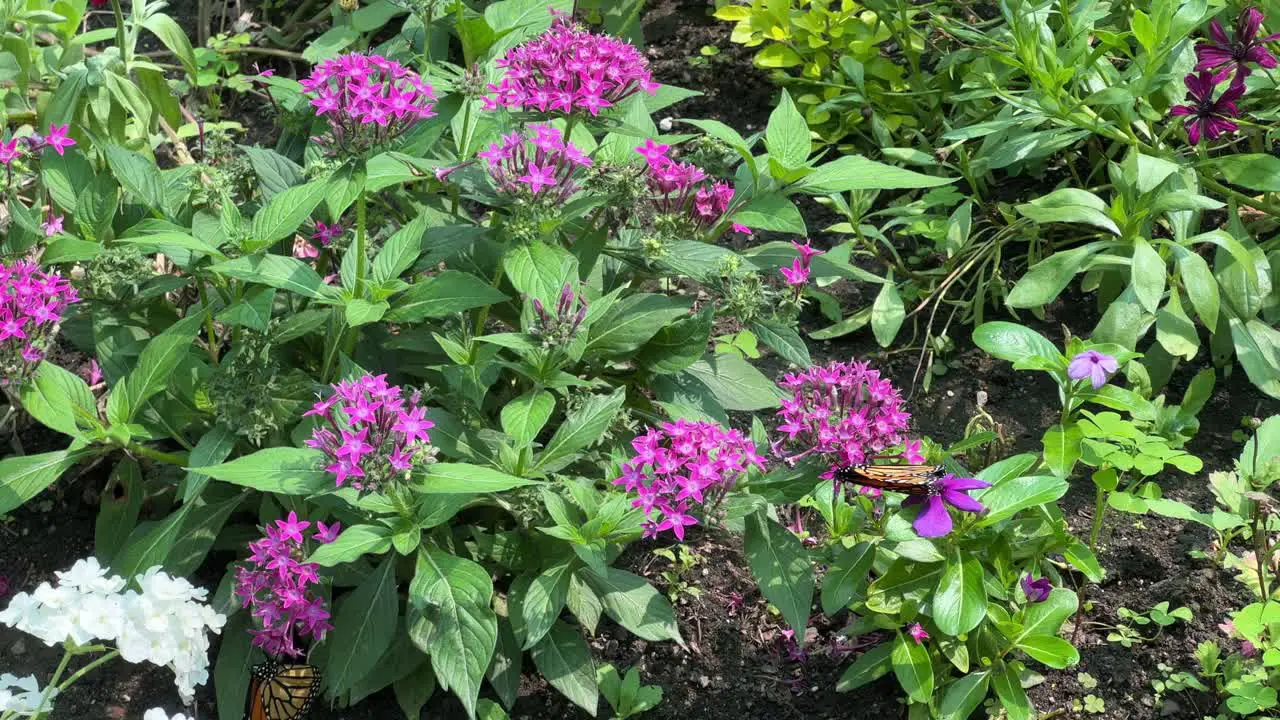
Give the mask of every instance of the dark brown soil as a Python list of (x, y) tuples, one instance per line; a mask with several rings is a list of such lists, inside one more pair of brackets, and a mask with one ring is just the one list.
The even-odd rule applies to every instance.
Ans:
[[(638, 664), (645, 683), (662, 686), (665, 701), (647, 716), (659, 720), (795, 720), (814, 718), (881, 720), (906, 716), (891, 676), (849, 695), (836, 694), (834, 683), (850, 660), (832, 649), (839, 625), (816, 614), (806, 662), (789, 659), (776, 621), (756, 591), (735, 537), (715, 530), (695, 533), (691, 545), (702, 558), (687, 580), (702, 593), (682, 596), (676, 607), (688, 648), (639, 641), (605, 620), (591, 644), (599, 660), (623, 668)], [(1209, 544), (1204, 529), (1161, 518), (1110, 514), (1101, 560), (1109, 574), (1101, 585), (1081, 589), (1090, 604), (1075, 639), (1083, 657), (1080, 666), (1064, 671), (1042, 670), (1045, 680), (1030, 691), (1040, 713), (1060, 711), (1059, 717), (1092, 717), (1072, 709), (1088, 693), (1105, 700), (1103, 717), (1114, 720), (1199, 719), (1215, 710), (1205, 697), (1180, 695), (1157, 707), (1151, 686), (1161, 662), (1177, 671), (1191, 669), (1196, 643), (1221, 637), (1215, 625), (1246, 600), (1238, 585), (1207, 562), (1190, 559), (1189, 552)], [(664, 111), (659, 117), (712, 117), (746, 132), (762, 129), (777, 93), (764, 74), (750, 66), (751, 52), (728, 43), (728, 25), (709, 18), (709, 4), (698, 0), (659, 0), (645, 14), (649, 56), (661, 80), (706, 93)], [(914, 390), (910, 402), (916, 432), (947, 442), (963, 437), (967, 423), (978, 411), (978, 392), (986, 393), (986, 408), (1008, 438), (1008, 452), (1038, 451), (1041, 432), (1056, 420), (1056, 388), (1039, 374), (1014, 371), (972, 345), (967, 327), (952, 327), (956, 348), (947, 359), (951, 372), (933, 379), (931, 391)], [(98, 493), (107, 477), (101, 465), (57, 486), (0, 522), (0, 591), (29, 589), (92, 551)], [(1206, 509), (1212, 503), (1204, 481), (1209, 472), (1229, 468), (1239, 447), (1229, 437), (1243, 415), (1264, 416), (1280, 411), (1239, 374), (1220, 385), (1201, 414), (1202, 430), (1188, 447), (1206, 462), (1203, 472), (1193, 477), (1178, 473), (1160, 480), (1166, 494)], [(117, 662), (78, 684), (59, 700), (57, 717), (132, 719), (155, 705), (177, 710), (177, 698), (168, 672)], [(1191, 608), (1195, 618), (1129, 650), (1104, 640), (1108, 631), (1095, 623), (1114, 623), (1120, 606), (1142, 611), (1164, 600)], [(916, 388), (917, 351), (884, 353), (865, 329), (844, 338), (813, 344), (814, 361), (855, 358), (871, 360), (902, 388)], [(47, 677), (60, 654), (0, 625), (0, 670)], [(587, 717), (530, 671), (511, 717), (544, 720)], [(1087, 332), (1096, 320), (1091, 298), (1072, 297), (1049, 309), (1048, 321), (1030, 323), (1053, 340), (1061, 340), (1061, 322), (1077, 333)], [(391, 693), (383, 691), (350, 710), (313, 709), (312, 720), (383, 720), (401, 716)], [(1077, 478), (1062, 505), (1077, 533), (1087, 534), (1092, 515), (1093, 489), (1087, 478)], [(662, 585), (664, 564), (646, 543), (630, 548), (621, 563)], [(465, 717), (453, 696), (437, 692), (425, 716), (447, 720)], [(29, 453), (57, 448), (60, 438), (34, 429), (21, 438)], [(197, 718), (215, 717), (210, 686), (198, 694)], [(850, 308), (870, 301), (860, 287), (837, 288)], [(804, 210), (811, 229), (825, 226), (829, 218), (821, 208), (808, 203)], [(691, 63), (703, 46), (719, 47), (719, 56)], [(1077, 680), (1079, 672), (1088, 672), (1100, 684), (1089, 690)], [(1191, 375), (1181, 371), (1172, 382), (1175, 398)], [(765, 371), (781, 372), (782, 365), (766, 357)], [(811, 317), (810, 331), (826, 323)]]

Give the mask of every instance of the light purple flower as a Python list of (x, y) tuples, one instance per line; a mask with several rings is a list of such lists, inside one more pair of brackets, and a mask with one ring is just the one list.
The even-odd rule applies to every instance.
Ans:
[(1108, 381), (1109, 375), (1118, 371), (1118, 361), (1113, 357), (1093, 350), (1089, 350), (1080, 353), (1073, 357), (1067, 369), (1068, 377), (1074, 380), (1089, 379), (1094, 389), (1099, 389)]
[(1021, 582), (1021, 586), (1029, 602), (1034, 603), (1044, 602), (1049, 596), (1053, 588), (1051, 583), (1048, 578), (1043, 577), (1033, 580), (1030, 574), (1023, 576)]
[(1229, 71), (1215, 74), (1209, 71), (1201, 71), (1197, 74), (1187, 74), (1184, 79), (1190, 104), (1173, 106), (1170, 110), (1171, 115), (1177, 117), (1187, 117), (1186, 126), (1189, 142), (1193, 145), (1199, 144), (1202, 137), (1212, 141), (1224, 134), (1238, 130), (1238, 125), (1229, 119), (1239, 116), (1235, 102), (1245, 93), (1243, 84), (1234, 83), (1215, 100), (1214, 95), (1217, 85), (1227, 78)]
[(982, 504), (968, 495), (968, 491), (990, 487), (991, 483), (974, 478), (961, 478), (948, 474), (935, 481), (931, 482), (926, 496), (909, 498), (903, 501), (903, 505), (924, 504), (912, 525), (919, 536), (928, 538), (945, 536), (953, 530), (953, 522), (948, 507), (965, 512), (981, 513), (986, 509)]
[(50, 214), (41, 225), (46, 237), (52, 237), (63, 232), (64, 215), (54, 215)]

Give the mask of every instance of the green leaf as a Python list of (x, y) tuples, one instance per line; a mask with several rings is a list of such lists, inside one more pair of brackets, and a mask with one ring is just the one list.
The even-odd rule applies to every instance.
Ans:
[(356, 560), (366, 555), (380, 555), (390, 550), (392, 531), (386, 527), (379, 525), (360, 524), (348, 527), (333, 541), (319, 546), (306, 561), (325, 567), (331, 567)]
[(141, 507), (146, 494), (139, 465), (134, 459), (126, 457), (117, 464), (103, 492), (99, 511), (95, 525), (94, 547), (95, 555), (105, 566), (110, 567), (115, 556), (126, 542), (130, 534), (135, 528)]
[(303, 185), (291, 187), (273, 196), (262, 209), (255, 214), (252, 223), (252, 240), (245, 243), (243, 249), (246, 253), (252, 253), (265, 248), (278, 241), (293, 235), (325, 197), (329, 189), (328, 179), (312, 181)]
[(784, 528), (769, 520), (761, 510), (746, 518), (746, 532), (744, 540), (745, 554), (762, 593), (781, 613), (788, 625), (798, 633), (803, 633), (808, 621), (814, 590), (814, 580), (812, 564), (800, 540)]
[(146, 14), (140, 24), (154, 34), (173, 54), (178, 60), (187, 74), (193, 79), (197, 74), (197, 65), (194, 52), (186, 33), (174, 19), (164, 13)]
[(860, 542), (853, 547), (843, 550), (836, 558), (823, 578), (821, 592), (821, 605), (824, 613), (833, 616), (851, 602), (859, 590), (865, 587), (869, 579), (869, 572), (876, 555), (874, 546), (867, 542)]
[(980, 560), (974, 556), (961, 556), (959, 549), (953, 549), (935, 592), (932, 603), (933, 618), (939, 629), (948, 635), (957, 636), (967, 633), (977, 627), (986, 616), (987, 597), (983, 581), (984, 572)]
[(1033, 635), (1024, 638), (1017, 644), (1017, 648), (1025, 652), (1034, 659), (1050, 667), (1057, 669), (1062, 669), (1075, 664), (1080, 660), (1077, 650), (1067, 641), (1054, 635)]
[(269, 200), (274, 196), (294, 186), (301, 185), (305, 180), (304, 170), (290, 159), (269, 149), (250, 145), (240, 145), (240, 149), (247, 156), (259, 179), (259, 186), (265, 199)]
[(992, 676), (992, 684), (1009, 720), (1032, 720), (1034, 710), (1021, 684), (1020, 675), (1013, 665), (1006, 665)]
[(781, 357), (785, 360), (801, 367), (808, 367), (812, 361), (806, 345), (795, 329), (788, 325), (772, 320), (756, 320), (751, 323), (751, 330)]
[(1280, 192), (1280, 158), (1264, 153), (1255, 154), (1232, 154), (1216, 158), (1210, 162), (1227, 182), (1260, 192)]
[(388, 557), (339, 603), (331, 631), (326, 640), (340, 651), (330, 653), (328, 666), (325, 668), (330, 697), (336, 697), (347, 691), (375, 666), (378, 660), (390, 647), (394, 639), (399, 615), (394, 557)]
[(1134, 244), (1132, 274), (1133, 288), (1139, 301), (1148, 312), (1155, 312), (1163, 296), (1166, 278), (1166, 264), (1146, 239), (1139, 237)]
[(354, 328), (380, 321), (385, 316), (390, 308), (389, 304), (384, 301), (375, 303), (362, 299), (353, 299), (344, 306), (344, 317), (347, 325)]
[(905, 318), (905, 311), (903, 303), (896, 286), (892, 281), (882, 285), (872, 307), (871, 321), (872, 329), (878, 343), (882, 347), (888, 347), (894, 340)]
[(573, 702), (594, 716), (598, 701), (598, 693), (595, 668), (588, 648), (580, 632), (574, 628), (562, 622), (557, 622), (546, 636), (532, 650), (533, 661), (544, 679)]
[(393, 693), (399, 706), (404, 714), (407, 720), (418, 720), (422, 715), (422, 710), (435, 691), (435, 682), (431, 662), (422, 662), (413, 670), (393, 682)]
[[(189, 455), (188, 462), (193, 466), (204, 466), (223, 462), (235, 448), (236, 435), (221, 426), (215, 426), (203, 435)], [(189, 503), (200, 497), (210, 480), (209, 476), (189, 471), (179, 487), (183, 503)]]
[(775, 384), (737, 353), (721, 355), (708, 355), (685, 370), (683, 374), (694, 378), (707, 388), (725, 410), (750, 411), (774, 408), (778, 406), (780, 393)]
[(859, 655), (857, 659), (842, 675), (838, 681), (836, 688), (838, 692), (848, 692), (873, 682), (886, 674), (892, 669), (891, 656), (895, 646), (891, 643), (882, 643)]
[(806, 234), (806, 228), (803, 218), (794, 203), (780, 192), (769, 192), (754, 197), (742, 208), (735, 212), (731, 219), (749, 228), (801, 235)]
[(1022, 510), (1039, 505), (1053, 502), (1065, 495), (1068, 485), (1064, 478), (1051, 475), (1034, 475), (1010, 479), (981, 491), (977, 498), (986, 507), (986, 511), (977, 523), (977, 527), (988, 527), (1011, 517)]
[(61, 474), (81, 460), (95, 454), (96, 450), (86, 449), (68, 450), (32, 455), (12, 457), (0, 461), (0, 515), (8, 513), (20, 506), (56, 481)]
[(530, 445), (548, 421), (555, 408), (555, 398), (549, 391), (540, 390), (527, 392), (503, 406), (501, 413), (502, 430), (510, 436), (514, 447), (519, 448)]
[(1170, 295), (1165, 307), (1157, 312), (1157, 341), (1170, 355), (1182, 357), (1187, 360), (1193, 359), (1200, 349), (1200, 339), (1195, 325), (1183, 310), (1179, 292), (1175, 289)]
[(503, 258), (503, 265), (507, 278), (517, 290), (531, 299), (536, 298), (548, 304), (561, 293), (563, 286), (577, 281), (577, 260), (563, 248), (551, 246), (539, 240), (529, 244), (518, 244), (508, 249)]
[(452, 270), (447, 270), (434, 277), (417, 282), (404, 293), (398, 296), (386, 318), (389, 322), (416, 322), (429, 318), (441, 318), (453, 313), (502, 302), (507, 299), (506, 295), (474, 275)]
[(395, 232), (385, 243), (375, 258), (372, 266), (373, 278), (376, 283), (383, 283), (398, 277), (412, 266), (421, 254), (423, 241), (427, 233), (430, 217), (425, 214), (421, 214)]
[[(497, 641), (492, 663), (486, 672), (490, 683), (506, 707), (513, 706), (518, 696), (521, 680), (521, 673), (523, 658), (523, 652), (512, 628), (512, 624), (505, 618), (499, 618)], [(511, 609), (511, 595), (508, 594), (508, 609)]]
[(233, 278), (267, 285), (292, 292), (315, 300), (335, 300), (340, 293), (337, 289), (324, 283), (321, 277), (308, 265), (295, 258), (275, 255), (247, 255), (211, 267), (211, 271)]
[(41, 361), (32, 378), (21, 388), (20, 401), (23, 409), (33, 418), (48, 427), (73, 437), (80, 437), (81, 433), (77, 418), (97, 418), (96, 402), (90, 388), (80, 377), (48, 361)]
[(1069, 188), (1062, 188), (1028, 203), (1016, 205), (1016, 210), (1024, 216), (1038, 223), (1055, 223), (1060, 222), (1085, 224), (1105, 230), (1117, 236), (1121, 234), (1119, 228), (1106, 212), (1107, 208), (1106, 204), (1094, 194), (1084, 190)]
[(360, 31), (349, 25), (335, 25), (311, 41), (303, 51), (302, 55), (304, 60), (309, 63), (315, 64), (334, 57), (354, 42), (360, 38)]
[(982, 671), (964, 676), (947, 687), (939, 708), (942, 720), (967, 720), (973, 712), (985, 699), (988, 691), (989, 675), (987, 671)]
[(244, 299), (228, 308), (217, 315), (217, 320), (226, 324), (246, 327), (266, 333), (268, 329), (276, 293), (276, 289), (269, 287), (259, 287), (252, 289), (246, 293)]
[(635, 360), (656, 374), (674, 374), (686, 369), (700, 359), (705, 353), (714, 323), (715, 307), (708, 302), (699, 313), (681, 318), (662, 327), (637, 353)]
[(770, 115), (765, 134), (765, 141), (770, 157), (789, 169), (796, 169), (805, 165), (811, 149), (811, 143), (808, 126), (803, 115), (795, 106), (788, 91), (784, 88), (779, 102)]
[(1010, 292), (1006, 300), (1009, 306), (1015, 308), (1033, 308), (1045, 305), (1053, 301), (1067, 286), (1075, 275), (1082, 271), (1096, 254), (1104, 247), (1104, 243), (1090, 243), (1083, 246), (1055, 253), (1037, 263), (1021, 278)]
[(632, 353), (643, 345), (660, 330), (678, 319), (688, 315), (690, 303), (686, 300), (674, 298), (659, 294), (637, 293), (624, 298), (615, 304), (599, 319), (591, 322), (591, 331), (586, 350), (607, 357)]
[(1064, 429), (1061, 424), (1055, 424), (1046, 431), (1042, 439), (1046, 466), (1058, 477), (1065, 478), (1070, 476), (1075, 464), (1080, 458), (1083, 433), (1078, 424), (1073, 422)]
[(857, 190), (912, 189), (934, 187), (955, 182), (954, 178), (935, 177), (874, 161), (859, 155), (845, 155), (831, 162), (821, 165), (797, 183), (795, 189), (813, 195), (832, 195)]
[(432, 664), (440, 684), (460, 698), (470, 717), (474, 717), (480, 686), (494, 653), (497, 641), (497, 616), (489, 605), (493, 587), (486, 571), (475, 563), (440, 551), (423, 548), (419, 551), (416, 574), (410, 589), (410, 599), (421, 608), (426, 607), (429, 614), (422, 620), (430, 625), (427, 634), (413, 633), (414, 642), (432, 657)]
[(334, 487), (333, 475), (322, 468), (324, 456), (319, 450), (283, 447), (265, 449), (220, 465), (187, 468), (208, 477), (261, 491), (292, 495), (311, 495)]
[(1175, 252), (1180, 279), (1190, 301), (1201, 321), (1208, 328), (1217, 328), (1220, 301), (1218, 284), (1205, 260), (1197, 254), (1180, 246), (1175, 246)]
[(894, 672), (903, 690), (905, 690), (913, 702), (928, 703), (932, 696), (934, 684), (934, 676), (929, 654), (926, 648), (903, 633), (898, 632), (892, 646), (890, 658)]
[(780, 44), (769, 44), (755, 55), (753, 62), (759, 67), (768, 68), (784, 68), (797, 66), (803, 63), (803, 58), (794, 50), (786, 45)]
[(613, 421), (626, 399), (626, 387), (620, 386), (608, 395), (592, 395), (577, 409), (568, 415), (537, 458), (535, 465), (537, 469), (549, 471), (598, 440)]
[(525, 636), (523, 649), (529, 649), (542, 640), (557, 620), (565, 605), (573, 563), (566, 561), (546, 569), (531, 582), (520, 603), (520, 609), (524, 622)]
[(606, 574), (602, 575), (589, 568), (584, 568), (578, 573), (599, 597), (605, 612), (616, 622), (637, 637), (651, 641), (673, 640), (683, 645), (673, 609), (669, 601), (644, 578), (626, 571), (615, 568), (607, 568)]
[(105, 149), (105, 154), (112, 173), (128, 193), (148, 207), (162, 212), (166, 211), (164, 183), (159, 170), (155, 162), (140, 154), (116, 145), (108, 145)]
[(1060, 353), (1054, 344), (1035, 331), (1018, 324), (1001, 321), (984, 323), (973, 330), (973, 342), (993, 357), (1012, 362), (1022, 361), (1037, 357), (1046, 359), (1057, 358)]
[(1231, 334), (1237, 357), (1250, 380), (1255, 386), (1273, 398), (1280, 399), (1280, 333), (1255, 319), (1245, 323), (1235, 318), (1230, 318)]
[(191, 311), (188, 316), (172, 325), (159, 335), (150, 340), (139, 356), (136, 367), (112, 389), (112, 396), (118, 394), (122, 397), (126, 411), (123, 417), (112, 417), (113, 422), (127, 422), (135, 417), (149, 399), (165, 389), (178, 366), (185, 358), (200, 329), (204, 316), (203, 312)]
[(537, 484), (537, 481), (516, 477), (491, 468), (463, 463), (433, 463), (425, 467), (425, 472), (417, 472), (413, 475), (416, 481), (414, 487), (417, 492), (425, 494), (475, 494), (501, 492), (516, 487)]

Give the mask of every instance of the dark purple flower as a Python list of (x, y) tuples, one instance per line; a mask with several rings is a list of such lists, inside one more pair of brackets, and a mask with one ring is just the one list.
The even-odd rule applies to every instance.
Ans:
[(1190, 104), (1173, 106), (1169, 113), (1175, 117), (1187, 116), (1186, 126), (1189, 142), (1194, 145), (1199, 143), (1202, 136), (1214, 141), (1223, 134), (1237, 130), (1238, 126), (1228, 118), (1238, 117), (1238, 110), (1235, 103), (1244, 93), (1244, 84), (1233, 83), (1216, 101), (1213, 96), (1218, 84), (1227, 78), (1229, 71), (1216, 74), (1210, 71), (1201, 71), (1197, 74), (1187, 74), (1184, 79)]
[(1209, 31), (1213, 41), (1199, 44), (1196, 48), (1198, 61), (1195, 67), (1197, 71), (1215, 70), (1230, 65), (1236, 72), (1233, 84), (1243, 84), (1244, 78), (1250, 73), (1249, 62), (1268, 69), (1277, 67), (1277, 60), (1263, 44), (1280, 38), (1280, 34), (1274, 34), (1258, 39), (1258, 34), (1265, 16), (1256, 8), (1250, 6), (1238, 15), (1235, 22), (1234, 39), (1229, 38), (1217, 18), (1211, 22)]
[(1033, 580), (1030, 574), (1023, 576), (1021, 583), (1022, 588), (1029, 602), (1034, 603), (1039, 603), (1045, 601), (1049, 596), (1053, 588), (1051, 583), (1048, 578), (1041, 578)]
[(1072, 358), (1067, 370), (1068, 377), (1074, 380), (1088, 378), (1095, 390), (1103, 386), (1107, 381), (1110, 374), (1118, 371), (1118, 363), (1114, 357), (1093, 350), (1089, 350), (1078, 354)]
[(966, 512), (978, 513), (984, 511), (984, 506), (967, 495), (967, 491), (989, 487), (991, 483), (973, 478), (960, 478), (948, 473), (938, 480), (931, 482), (926, 496), (909, 498), (903, 502), (904, 505), (923, 504), (924, 508), (918, 515), (913, 524), (916, 533), (922, 537), (940, 537), (949, 534), (954, 526), (947, 506)]

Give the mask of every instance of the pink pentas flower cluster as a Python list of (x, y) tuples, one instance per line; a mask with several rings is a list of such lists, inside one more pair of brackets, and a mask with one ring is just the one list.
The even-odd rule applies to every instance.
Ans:
[(0, 263), (0, 366), (4, 371), (0, 384), (25, 378), (43, 358), (49, 338), (63, 319), (63, 313), (69, 305), (79, 302), (78, 293), (68, 280), (55, 273), (43, 272), (34, 262), (18, 261), (11, 264)]
[(506, 71), (500, 82), (487, 86), (492, 95), (484, 98), (484, 109), (502, 108), (547, 113), (588, 113), (594, 116), (641, 91), (654, 95), (659, 86), (652, 78), (646, 58), (634, 46), (613, 37), (591, 33), (560, 16), (549, 30), (531, 41), (511, 49), (494, 64)]
[(476, 154), (486, 162), (490, 176), (500, 191), (515, 194), (528, 192), (538, 199), (561, 203), (573, 195), (579, 187), (575, 177), (579, 170), (592, 166), (592, 160), (564, 138), (561, 131), (549, 125), (536, 123), (529, 126), (532, 136), (516, 131), (502, 136), (501, 142), (491, 143), (488, 149)]
[(656, 143), (651, 138), (635, 150), (645, 158), (647, 164), (645, 178), (650, 193), (650, 199), (656, 212), (663, 215), (686, 217), (697, 231), (705, 230), (718, 224), (728, 210), (734, 194), (733, 186), (711, 179), (702, 169), (691, 163), (678, 162), (669, 157), (670, 145)]
[[(776, 443), (773, 450), (791, 464), (812, 454), (820, 456), (834, 467), (858, 466), (880, 456), (884, 451), (906, 445), (909, 460), (918, 455), (918, 446), (908, 445), (906, 434), (910, 419), (898, 390), (865, 362), (831, 362), (825, 365), (813, 366), (803, 372), (785, 375), (780, 386), (791, 394), (781, 399), (781, 408), (777, 413), (783, 421), (776, 429), (786, 437)], [(794, 452), (788, 455), (783, 452), (783, 446), (789, 446)]]
[[(330, 614), (323, 597), (315, 593), (313, 587), (321, 583), (318, 564), (303, 562), (307, 537), (305, 533), (313, 523), (300, 520), (292, 511), (285, 520), (278, 520), (265, 528), (265, 537), (248, 545), (250, 553), (247, 563), (237, 568), (234, 593), (241, 599), (242, 608), (251, 608), (251, 614), (261, 627), (251, 631), (254, 645), (271, 655), (296, 657), (303, 653), (296, 640), (309, 637), (320, 641), (332, 627), (329, 622)], [(318, 521), (309, 538), (314, 542), (324, 544), (335, 540), (341, 527), (338, 522), (330, 526)]]
[(333, 394), (317, 402), (303, 416), (315, 416), (321, 420), (305, 444), (324, 453), (327, 458), (325, 469), (333, 474), (338, 487), (350, 481), (353, 488), (363, 491), (373, 490), (411, 470), (429, 448), (430, 438), (427, 431), (435, 425), (426, 418), (426, 408), (419, 406), (420, 394), (416, 392), (405, 399), (401, 388), (387, 384), (385, 375), (366, 375), (356, 380), (343, 381), (332, 386)]
[(736, 430), (727, 430), (713, 423), (679, 420), (662, 424), (661, 429), (651, 428), (631, 442), (636, 455), (623, 463), (621, 476), (612, 482), (637, 495), (632, 505), (643, 510), (646, 517), (645, 537), (654, 537), (668, 529), (680, 540), (684, 540), (685, 528), (698, 523), (691, 513), (694, 504), (704, 504), (726, 493), (751, 466), (764, 469), (763, 459), (757, 454), (753, 443)]
[(811, 247), (810, 241), (806, 240), (804, 244), (792, 241), (792, 245), (797, 250), (798, 255), (789, 267), (784, 267), (779, 270), (787, 284), (799, 290), (807, 283), (810, 276), (810, 265), (814, 256), (824, 253)]
[(300, 84), (310, 96), (317, 115), (327, 119), (331, 134), (325, 141), (337, 148), (359, 153), (391, 141), (424, 119), (434, 116), (435, 90), (416, 73), (397, 62), (379, 55), (351, 53), (320, 62)]
[(69, 124), (57, 125), (51, 123), (47, 135), (35, 134), (11, 138), (7, 141), (0, 141), (0, 164), (8, 166), (25, 152), (35, 154), (46, 148), (54, 150), (59, 156), (63, 155), (66, 149), (76, 145), (76, 141), (69, 137)]

